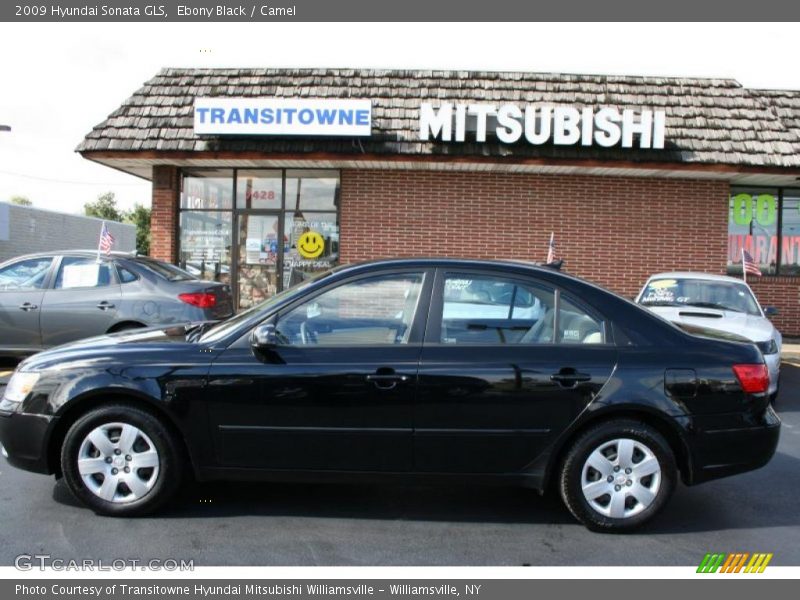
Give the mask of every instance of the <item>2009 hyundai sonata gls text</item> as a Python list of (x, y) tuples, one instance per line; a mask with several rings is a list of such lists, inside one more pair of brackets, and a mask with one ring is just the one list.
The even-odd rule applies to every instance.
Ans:
[(19, 364), (0, 406), (0, 440), (12, 465), (37, 472), (62, 475), (74, 494), (97, 513), (136, 516), (157, 509), (175, 493), (186, 470), (200, 480), (322, 480), (390, 477), (439, 482), (461, 479), (557, 489), (574, 517), (595, 530), (622, 530), (641, 525), (662, 510), (679, 478), (690, 485), (766, 465), (776, 449), (780, 424), (765, 395), (770, 382), (763, 357), (755, 345), (691, 335), (626, 300), (586, 282), (546, 268), (501, 261), (412, 259), (384, 261), (338, 268), (217, 325), (144, 330), (100, 337), (42, 352)]

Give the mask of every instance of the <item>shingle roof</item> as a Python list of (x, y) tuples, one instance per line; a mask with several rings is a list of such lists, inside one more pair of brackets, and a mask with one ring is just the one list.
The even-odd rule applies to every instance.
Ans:
[[(452, 71), (405, 71), (346, 69), (188, 69), (164, 68), (88, 134), (76, 150), (86, 153), (96, 151), (251, 151), (267, 153), (303, 154), (321, 152), (346, 155), (363, 154), (435, 155), (639, 161), (800, 168), (800, 95), (796, 92), (765, 92), (748, 89), (731, 79), (714, 79)], [(418, 112), (421, 101), (541, 103), (580, 106), (615, 106), (621, 108), (666, 110), (666, 148), (662, 150), (634, 150), (630, 149), (519, 144), (419, 142), (418, 137)], [(367, 98), (373, 101), (373, 136), (361, 139), (217, 138), (193, 134), (193, 102), (195, 96), (243, 96), (330, 98)]]

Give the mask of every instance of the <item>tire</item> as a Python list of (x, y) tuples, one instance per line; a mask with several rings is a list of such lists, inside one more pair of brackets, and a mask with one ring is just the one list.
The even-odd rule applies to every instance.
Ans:
[[(616, 419), (599, 424), (582, 433), (568, 450), (561, 467), (559, 486), (562, 499), (572, 514), (590, 530), (601, 532), (624, 532), (636, 529), (656, 516), (666, 504), (676, 486), (678, 473), (674, 455), (668, 443), (658, 431), (642, 422), (626, 419)], [(618, 452), (622, 446), (623, 456)]]
[(78, 419), (67, 432), (61, 451), (61, 469), (68, 487), (75, 497), (98, 514), (113, 516), (138, 516), (154, 512), (172, 498), (180, 487), (184, 471), (180, 443), (159, 418), (146, 411), (129, 404), (114, 403), (93, 409)]

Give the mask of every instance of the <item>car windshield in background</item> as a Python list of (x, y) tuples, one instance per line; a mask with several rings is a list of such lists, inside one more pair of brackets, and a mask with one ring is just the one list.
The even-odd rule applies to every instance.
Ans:
[(645, 306), (689, 306), (739, 312), (757, 316), (761, 315), (758, 304), (749, 289), (743, 284), (725, 281), (694, 279), (664, 278), (650, 281), (641, 296), (639, 303)]
[(187, 271), (186, 271), (176, 266), (166, 263), (149, 260), (140, 260), (135, 261), (141, 266), (170, 281), (179, 281), (194, 280), (198, 278)]

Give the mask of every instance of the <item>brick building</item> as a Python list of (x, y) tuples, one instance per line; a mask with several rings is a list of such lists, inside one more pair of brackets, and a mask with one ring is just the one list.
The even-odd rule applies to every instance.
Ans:
[(190, 266), (231, 284), (241, 308), (331, 265), (381, 257), (432, 255), (545, 260), (551, 231), (567, 271), (600, 283), (624, 295), (634, 295), (650, 273), (668, 270), (694, 270), (741, 275), (742, 248), (753, 254), (764, 276), (749, 280), (762, 304), (778, 307), (777, 323), (786, 335), (800, 332), (800, 92), (746, 89), (734, 80), (439, 71), (220, 69), (164, 69), (86, 136), (77, 149), (84, 157), (153, 181), (152, 253), (157, 257)]

